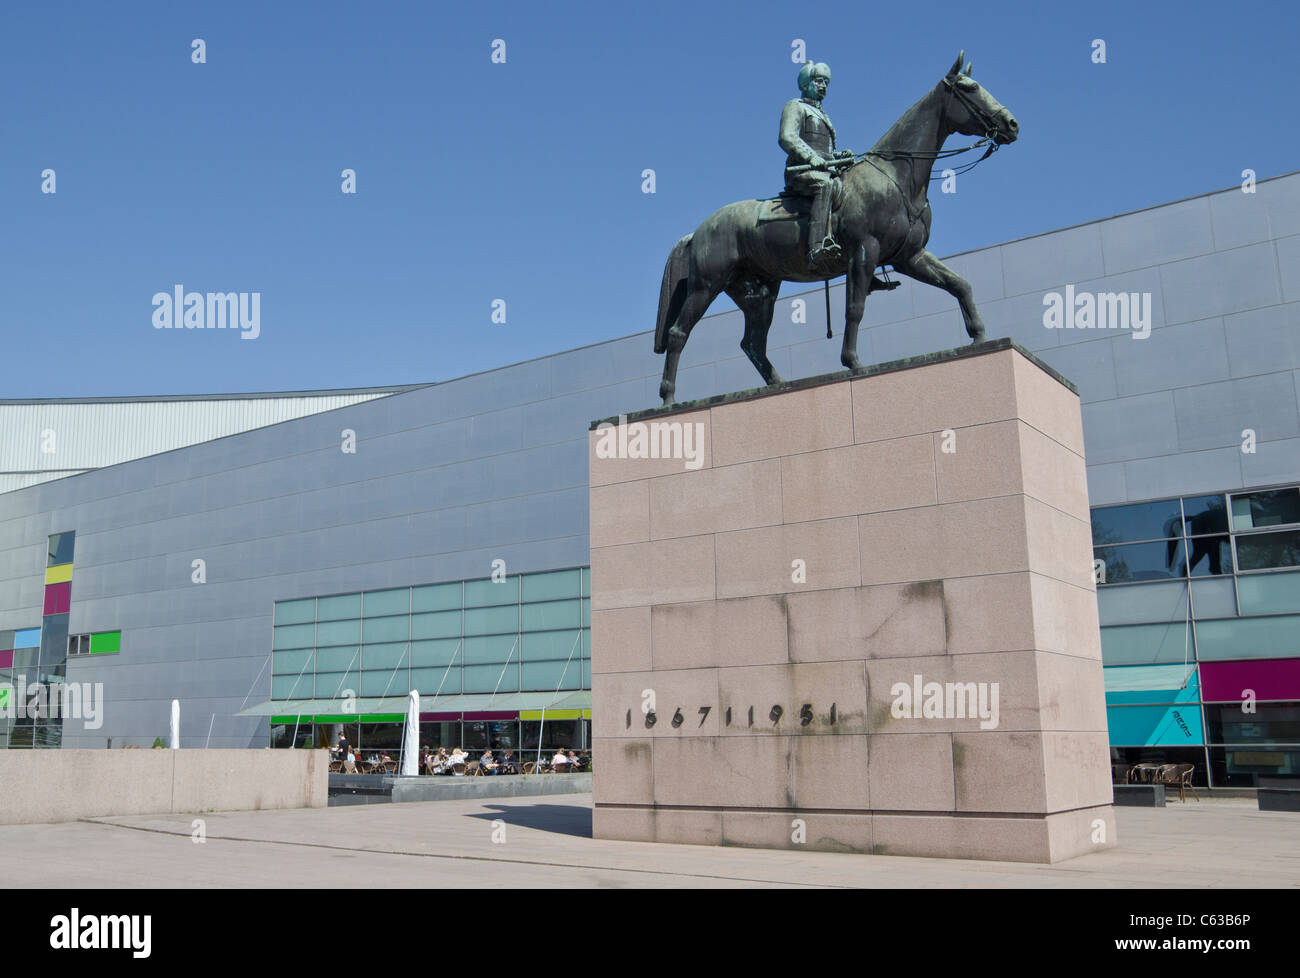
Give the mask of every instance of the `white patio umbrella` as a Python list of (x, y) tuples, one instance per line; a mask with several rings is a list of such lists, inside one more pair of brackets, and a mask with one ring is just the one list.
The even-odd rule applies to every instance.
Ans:
[(419, 733), (419, 721), (420, 711), (418, 691), (412, 690), (409, 694), (406, 720), (404, 728), (400, 774), (404, 776), (414, 776), (418, 775)]

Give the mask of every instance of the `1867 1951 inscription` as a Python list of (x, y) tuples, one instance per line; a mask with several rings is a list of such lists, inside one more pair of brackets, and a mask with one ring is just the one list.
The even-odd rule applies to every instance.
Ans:
[[(780, 726), (783, 721), (790, 726), (808, 727), (817, 724), (832, 727), (837, 721), (837, 704), (831, 703), (828, 712), (818, 718), (812, 703), (802, 703), (797, 712), (789, 715), (782, 704), (774, 704), (768, 709), (765, 716), (752, 705), (743, 713), (729, 706), (723, 713), (724, 726), (742, 726), (750, 728), (767, 723), (774, 727)], [(648, 729), (655, 727), (660, 718), (653, 706), (646, 707), (643, 701), (644, 726)], [(668, 722), (674, 729), (683, 726), (686, 722), (688, 715), (683, 713), (683, 707), (677, 706)], [(713, 708), (712, 704), (697, 707), (698, 727), (702, 727)], [(634, 711), (630, 708), (626, 711), (625, 726), (631, 729), (634, 719)]]

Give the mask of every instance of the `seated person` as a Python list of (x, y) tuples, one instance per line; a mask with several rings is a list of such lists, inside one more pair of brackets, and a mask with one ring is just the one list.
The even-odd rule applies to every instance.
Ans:
[(503, 774), (519, 774), (519, 768), (518, 763), (514, 757), (511, 749), (505, 749), (498, 773)]
[(569, 758), (562, 748), (557, 748), (556, 752), (552, 759), (552, 767), (557, 772), (564, 772), (568, 770)]
[[(468, 759), (468, 755), (459, 747), (454, 748), (449, 758), (449, 764), (452, 770), (454, 776), (464, 776), (464, 767)], [(460, 770), (455, 769), (460, 766)]]
[(488, 774), (494, 774), (498, 773), (498, 765), (493, 756), (493, 752), (489, 749), (484, 752), (480, 759), (480, 765), (482, 770)]

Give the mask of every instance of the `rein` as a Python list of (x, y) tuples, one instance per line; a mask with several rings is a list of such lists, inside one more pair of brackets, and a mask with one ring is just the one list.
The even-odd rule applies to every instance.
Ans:
[[(954, 171), (959, 174), (967, 172), (996, 152), (1000, 145), (995, 140), (997, 128), (996, 122), (984, 114), (971, 100), (946, 77), (941, 80), (952, 97), (956, 97), (985, 128), (985, 136), (976, 142), (961, 148), (931, 152), (903, 151), (899, 150), (869, 151), (857, 155), (854, 163), (845, 168), (846, 171), (874, 156), (886, 160), (940, 160), (960, 155), (984, 146), (988, 147), (984, 154), (977, 160), (971, 162)], [(948, 103), (946, 99), (938, 123), (941, 132), (946, 118)], [(931, 176), (930, 181), (943, 178)]]

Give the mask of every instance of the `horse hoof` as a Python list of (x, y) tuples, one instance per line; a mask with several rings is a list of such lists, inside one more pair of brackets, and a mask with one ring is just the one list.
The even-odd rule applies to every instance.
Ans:
[(985, 341), (986, 335), (985, 330), (981, 329), (979, 331), (970, 333), (972, 345), (978, 344)]
[(842, 365), (847, 369), (856, 371), (862, 367), (857, 357), (851, 357), (849, 358), (842, 358)]
[(768, 386), (772, 386), (784, 383), (783, 379), (777, 373), (773, 372), (770, 376), (767, 382)]

